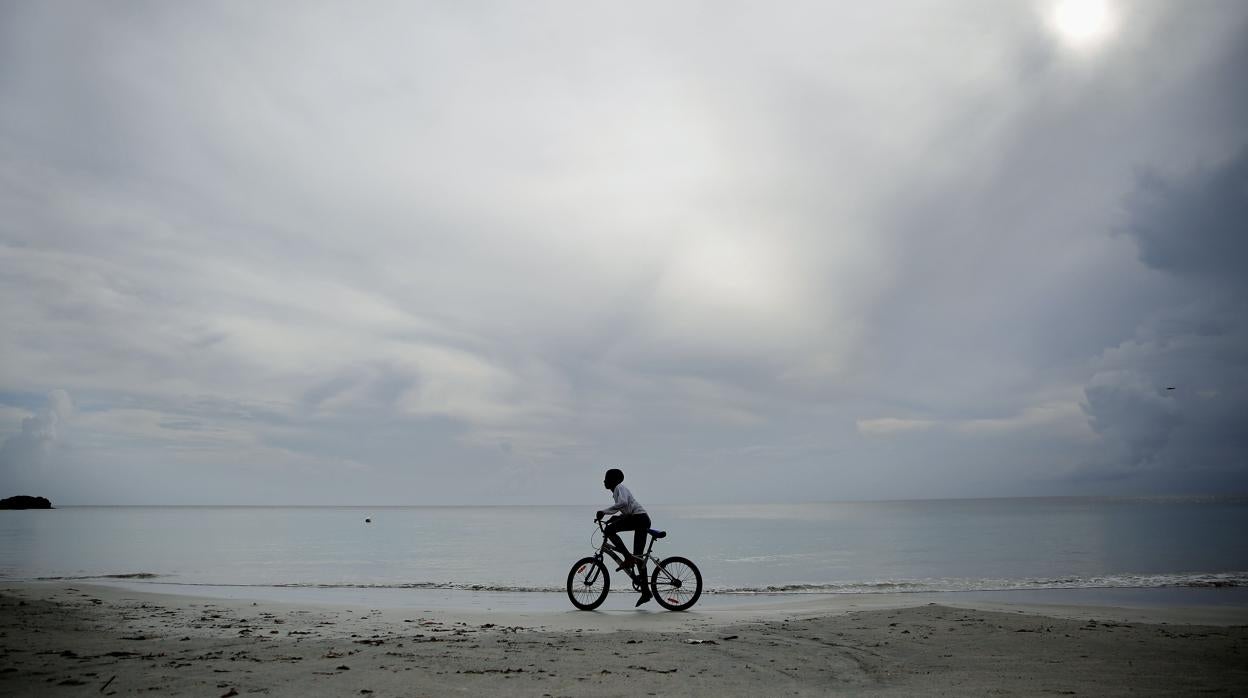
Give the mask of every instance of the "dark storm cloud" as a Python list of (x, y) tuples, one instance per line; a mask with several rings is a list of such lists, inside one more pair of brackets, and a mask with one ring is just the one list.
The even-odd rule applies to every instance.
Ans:
[[(1172, 179), (1153, 172), (1142, 173), (1136, 189), (1128, 200), (1129, 222), (1126, 230), (1138, 244), (1141, 260), (1152, 267), (1198, 283), (1238, 286), (1248, 285), (1244, 264), (1248, 257), (1248, 146), (1237, 155), (1209, 171), (1201, 171), (1179, 179)], [(1235, 300), (1244, 300), (1243, 291), (1210, 289), (1211, 293), (1223, 292), (1236, 296)]]
[(1087, 409), (1093, 428), (1105, 438), (1111, 450), (1092, 470), (1129, 474), (1131, 467), (1169, 471), (1168, 475), (1238, 487), (1248, 484), (1248, 341), (1248, 284), (1245, 280), (1245, 262), (1248, 258), (1248, 147), (1225, 162), (1182, 176), (1166, 176), (1151, 172), (1141, 173), (1136, 189), (1128, 199), (1126, 233), (1138, 244), (1140, 260), (1170, 277), (1176, 287), (1168, 302), (1147, 320), (1135, 337), (1103, 355), (1102, 368), (1087, 389)]
[(1151, 466), (1158, 453), (1169, 441), (1172, 433), (1183, 419), (1175, 401), (1166, 398), (1162, 388), (1152, 383), (1141, 383), (1136, 373), (1111, 373), (1098, 375), (1093, 384), (1086, 388), (1087, 410), (1091, 418), (1090, 427), (1112, 444), (1116, 451), (1109, 453), (1111, 457), (1129, 466), (1144, 467)]

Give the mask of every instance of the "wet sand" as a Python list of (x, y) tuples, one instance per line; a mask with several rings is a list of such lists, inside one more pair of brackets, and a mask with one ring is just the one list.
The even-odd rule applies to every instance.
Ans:
[(1184, 609), (1164, 609), (1064, 608), (964, 602), (934, 603), (923, 598), (849, 598), (749, 604), (688, 613), (618, 609), (605, 612), (384, 609), (164, 595), (76, 583), (32, 584), (0, 585), (0, 694), (8, 696), (105, 695), (284, 696), (307, 695), (409, 696), (460, 694), (557, 696), (566, 695), (916, 695), (1013, 694), (1017, 695), (1248, 694), (1248, 629), (1243, 608), (1194, 610), (1188, 615), (1204, 624), (1183, 624)]

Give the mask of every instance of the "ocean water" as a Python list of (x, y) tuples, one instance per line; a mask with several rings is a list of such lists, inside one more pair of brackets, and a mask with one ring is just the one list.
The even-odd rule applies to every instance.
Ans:
[[(723, 594), (920, 592), (1108, 588), (1248, 588), (1248, 498), (1046, 498), (747, 505), (649, 506), (655, 525), (670, 532), (655, 548), (660, 555), (683, 555), (698, 563), (709, 591)], [(67, 507), (49, 511), (0, 511), (0, 580), (76, 579), (123, 580), (159, 591), (190, 591), (200, 587), (395, 589), (447, 589), (481, 593), (504, 591), (561, 592), (570, 564), (593, 550), (595, 505), (518, 507)]]

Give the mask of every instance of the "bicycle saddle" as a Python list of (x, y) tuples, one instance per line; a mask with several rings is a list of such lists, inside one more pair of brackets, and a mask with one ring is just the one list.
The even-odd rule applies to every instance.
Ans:
[(649, 534), (656, 539), (660, 539), (664, 538), (667, 534), (665, 531), (654, 529), (649, 529)]

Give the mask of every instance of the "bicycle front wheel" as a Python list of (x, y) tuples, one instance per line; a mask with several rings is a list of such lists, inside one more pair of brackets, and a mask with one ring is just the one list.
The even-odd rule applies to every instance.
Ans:
[(608, 594), (610, 583), (607, 570), (601, 561), (593, 557), (586, 557), (578, 561), (572, 566), (567, 579), (567, 593), (574, 606), (581, 610), (593, 610), (603, 603)]
[(671, 557), (661, 561), (654, 570), (651, 576), (651, 585), (654, 598), (662, 607), (675, 611), (683, 611), (693, 606), (700, 597), (702, 590), (702, 580), (700, 572), (694, 563), (684, 557)]

